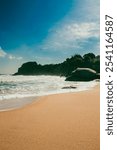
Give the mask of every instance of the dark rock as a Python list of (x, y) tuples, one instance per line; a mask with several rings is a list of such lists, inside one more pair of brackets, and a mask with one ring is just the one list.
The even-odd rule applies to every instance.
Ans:
[(67, 58), (64, 62), (56, 64), (46, 64), (44, 65), (38, 64), (35, 62), (29, 62), (25, 63), (19, 68), (17, 73), (13, 74), (16, 75), (52, 75), (63, 76), (67, 77), (72, 75), (70, 74), (79, 67), (82, 68), (90, 68), (94, 70), (99, 73), (100, 71), (100, 56), (96, 56), (92, 53), (87, 53), (89, 54), (86, 54), (82, 57), (81, 55), (77, 55), (77, 54), (73, 56), (70, 57), (72, 58)]
[(13, 74), (16, 75), (33, 75), (34, 74), (36, 69), (37, 69), (38, 65), (36, 62), (29, 62), (25, 63), (19, 68), (17, 73)]
[(71, 75), (66, 78), (66, 81), (90, 81), (95, 79), (99, 79), (100, 77), (100, 75), (96, 73), (97, 72), (89, 68), (78, 68), (72, 72)]
[(65, 86), (67, 87), (62, 87), (62, 89), (76, 89), (78, 87), (70, 86)]

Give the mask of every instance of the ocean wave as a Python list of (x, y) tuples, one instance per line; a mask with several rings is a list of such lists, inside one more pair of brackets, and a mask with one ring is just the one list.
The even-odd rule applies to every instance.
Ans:
[[(65, 81), (65, 79), (64, 77), (54, 76), (43, 76), (45, 75), (37, 76), (17, 76), (5, 75), (1, 75), (0, 78), (0, 100), (16, 98), (31, 97), (46, 95), (60, 93), (72, 92), (76, 92), (86, 90), (91, 88), (95, 86), (97, 83), (96, 81), (84, 82), (73, 82)], [(71, 88), (74, 87), (76, 88)]]

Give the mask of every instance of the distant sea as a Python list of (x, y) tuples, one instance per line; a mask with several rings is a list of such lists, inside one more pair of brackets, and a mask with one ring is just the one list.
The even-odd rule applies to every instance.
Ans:
[[(8, 75), (0, 75), (0, 110), (6, 108), (6, 109), (14, 107), (19, 107), (19, 105), (23, 106), (24, 104), (29, 103), (30, 103), (33, 98), (38, 96), (42, 96), (51, 94), (64, 93), (73, 92), (77, 92), (86, 90), (90, 89), (96, 85), (97, 85), (97, 83), (96, 81), (84, 82), (73, 82), (65, 81), (65, 77), (53, 76), (47, 76), (43, 75), (37, 76), (24, 76), (20, 75), (16, 76)], [(67, 88), (65, 88), (70, 86), (75, 87), (77, 87), (73, 89)]]

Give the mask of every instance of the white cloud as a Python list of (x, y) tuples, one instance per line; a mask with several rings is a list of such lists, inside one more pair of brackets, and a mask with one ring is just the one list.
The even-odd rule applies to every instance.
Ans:
[(84, 42), (85, 42), (90, 38), (100, 39), (99, 38), (99, 24), (92, 22), (85, 22), (81, 23), (77, 22), (72, 22), (68, 24), (65, 24), (62, 26), (58, 28), (53, 29), (52, 28), (51, 33), (44, 42), (42, 46), (42, 50), (48, 50), (48, 49), (52, 51), (67, 51), (80, 48)]
[(10, 55), (7, 57), (11, 60), (16, 59), (16, 57), (12, 55)]
[(9, 54), (8, 56), (7, 54), (8, 59), (13, 60), (22, 60), (24, 58), (20, 57), (17, 57), (13, 55)]
[(8, 58), (11, 60), (20, 60), (24, 58), (20, 57), (17, 57), (13, 55), (9, 54), (11, 55), (8, 55)]
[(83, 0), (79, 2), (80, 1), (76, 0), (76, 3), (73, 10), (72, 10), (70, 14), (72, 18), (78, 21), (81, 20), (79, 21), (84, 21), (84, 20), (86, 21), (90, 21), (99, 22), (100, 18), (100, 1), (98, 0)]
[(79, 40), (88, 39), (86, 38), (95, 37), (95, 38), (99, 37), (99, 29), (97, 28), (97, 24), (93, 23), (84, 23), (86, 22), (82, 23), (79, 23), (75, 22), (77, 23), (72, 23), (67, 25), (67, 24), (61, 29), (60, 29), (56, 32), (57, 34), (56, 36), (60, 38), (58, 39), (62, 38), (60, 39), (64, 38), (64, 40), (68, 41)]
[[(57, 52), (60, 51), (63, 53), (72, 53), (76, 52), (81, 49), (83, 50), (84, 48), (86, 51), (86, 42), (88, 46), (89, 39), (93, 40), (94, 38), (95, 42), (96, 43), (92, 42), (92, 47), (98, 51), (99, 51), (99, 36), (100, 38), (99, 32), (100, 34), (99, 27), (99, 14), (100, 16), (99, 7), (99, 1), (95, 0), (83, 0), (80, 2), (76, 0), (75, 6), (73, 8), (69, 14), (64, 18), (51, 29), (50, 30), (48, 37), (45, 39), (40, 47), (43, 51), (53, 51)], [(96, 41), (97, 39), (97, 43)]]
[(0, 57), (4, 58), (8, 58), (10, 60), (20, 60), (24, 58), (21, 57), (17, 57), (11, 54), (6, 53), (0, 46)]
[(0, 57), (4, 58), (7, 54), (0, 46)]

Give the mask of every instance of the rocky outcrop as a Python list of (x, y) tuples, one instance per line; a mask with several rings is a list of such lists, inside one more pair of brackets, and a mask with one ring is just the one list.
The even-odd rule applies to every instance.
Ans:
[(38, 64), (35, 62), (29, 62), (25, 63), (19, 68), (17, 73), (13, 74), (16, 75), (31, 75), (35, 74), (35, 70), (38, 68)]
[(96, 56), (92, 53), (87, 53), (89, 54), (85, 54), (83, 57), (80, 55), (75, 55), (70, 58), (67, 58), (64, 62), (56, 64), (46, 64), (44, 65), (38, 64), (35, 62), (27, 62), (22, 65), (18, 70), (18, 72), (13, 75), (52, 75), (63, 76), (67, 77), (71, 75), (71, 73), (79, 67), (82, 68), (90, 68), (94, 70), (99, 73), (100, 71), (100, 56)]
[(66, 81), (90, 81), (95, 79), (99, 79), (100, 77), (100, 75), (96, 73), (97, 72), (92, 69), (88, 68), (78, 68), (72, 72), (71, 75), (66, 78)]

